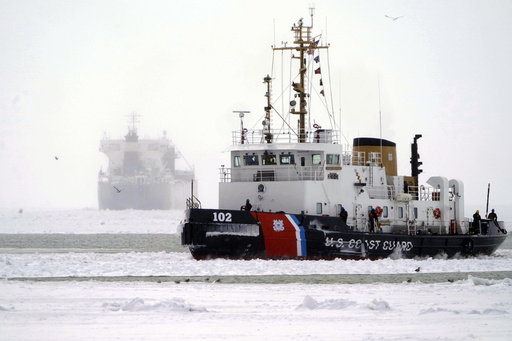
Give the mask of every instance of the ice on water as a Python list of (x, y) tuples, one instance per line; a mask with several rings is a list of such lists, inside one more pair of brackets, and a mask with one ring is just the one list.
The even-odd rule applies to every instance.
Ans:
[[(189, 340), (205, 339), (214, 340), (313, 340), (365, 339), (424, 340), (472, 340), (479, 339), (508, 340), (512, 334), (512, 279), (489, 279), (473, 274), (462, 280), (430, 284), (412, 280), (399, 283), (348, 284), (230, 284), (206, 282), (186, 282), (76, 281), (70, 280), (53, 282), (29, 280), (19, 281), (7, 280), (14, 277), (95, 276), (200, 276), (282, 274), (414, 274), (419, 267), (421, 272), (463, 272), (508, 271), (512, 270), (512, 255), (508, 247), (489, 257), (458, 259), (429, 258), (414, 260), (396, 258), (374, 261), (230, 261), (226, 260), (196, 261), (186, 252), (65, 253), (1, 253), (0, 259), (0, 340), (82, 340), (99, 339), (154, 340), (172, 339)], [(102, 211), (84, 209), (55, 211), (0, 211), (0, 233), (175, 233), (184, 212), (170, 211)]]

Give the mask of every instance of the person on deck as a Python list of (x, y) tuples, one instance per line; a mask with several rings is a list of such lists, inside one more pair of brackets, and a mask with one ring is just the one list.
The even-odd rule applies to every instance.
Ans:
[(491, 212), (488, 216), (488, 219), (491, 220), (497, 220), (497, 216), (494, 209), (493, 208)]
[(241, 210), (250, 211), (252, 208), (252, 204), (251, 204), (249, 199), (247, 199), (246, 202), (246, 204), (242, 206), (241, 205)]
[(341, 207), (340, 216), (342, 220), (343, 220), (346, 224), (348, 216), (348, 212), (343, 208), (345, 207)]
[(473, 225), (474, 233), (476, 234), (480, 234), (481, 217), (479, 213), (479, 210), (476, 210), (475, 214), (473, 216)]
[(375, 209), (372, 208), (372, 209), (369, 215), (370, 231), (370, 233), (374, 233), (375, 231), (375, 225), (377, 224), (378, 220), (377, 213), (376, 215)]

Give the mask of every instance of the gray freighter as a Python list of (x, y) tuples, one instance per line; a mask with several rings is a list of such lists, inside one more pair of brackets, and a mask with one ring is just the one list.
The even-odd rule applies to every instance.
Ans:
[(98, 177), (98, 197), (99, 209), (123, 210), (124, 209), (159, 210), (178, 209), (185, 208), (185, 201), (190, 196), (191, 182), (194, 178), (194, 170), (187, 164), (185, 169), (177, 169), (176, 160), (181, 157), (173, 143), (169, 139), (165, 130), (161, 138), (151, 139), (139, 139), (135, 125), (136, 114), (132, 114), (131, 119), (132, 123), (128, 130), (128, 134), (122, 139), (111, 139), (105, 134), (100, 143), (100, 151), (108, 156), (108, 167), (106, 171), (100, 170)]

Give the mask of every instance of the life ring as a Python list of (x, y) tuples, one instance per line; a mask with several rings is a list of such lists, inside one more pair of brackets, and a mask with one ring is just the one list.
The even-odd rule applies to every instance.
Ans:
[(321, 128), (321, 126), (315, 123), (313, 126), (315, 129)]
[(379, 206), (378, 205), (375, 209), (375, 211), (378, 217), (380, 217), (382, 215), (383, 209)]
[(435, 219), (439, 219), (441, 216), (441, 210), (438, 208), (436, 208), (433, 212), (433, 214), (435, 218)]

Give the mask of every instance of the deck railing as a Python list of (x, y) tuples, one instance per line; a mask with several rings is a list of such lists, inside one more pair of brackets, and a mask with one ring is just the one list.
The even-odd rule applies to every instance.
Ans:
[(293, 166), (283, 167), (285, 166), (273, 167), (266, 166), (264, 167), (260, 167), (220, 168), (220, 182), (225, 182), (276, 181), (294, 181), (323, 180), (324, 178), (323, 166), (315, 166), (303, 167)]
[[(249, 130), (245, 129), (232, 132), (232, 145), (251, 144), (262, 144), (267, 143), (266, 139), (269, 133), (272, 137), (272, 143), (293, 143), (298, 142), (298, 137), (295, 131), (287, 129), (273, 129), (269, 130), (259, 129)], [(306, 143), (320, 143), (339, 144), (339, 132), (335, 130), (325, 129), (318, 129), (316, 130), (306, 131)]]

